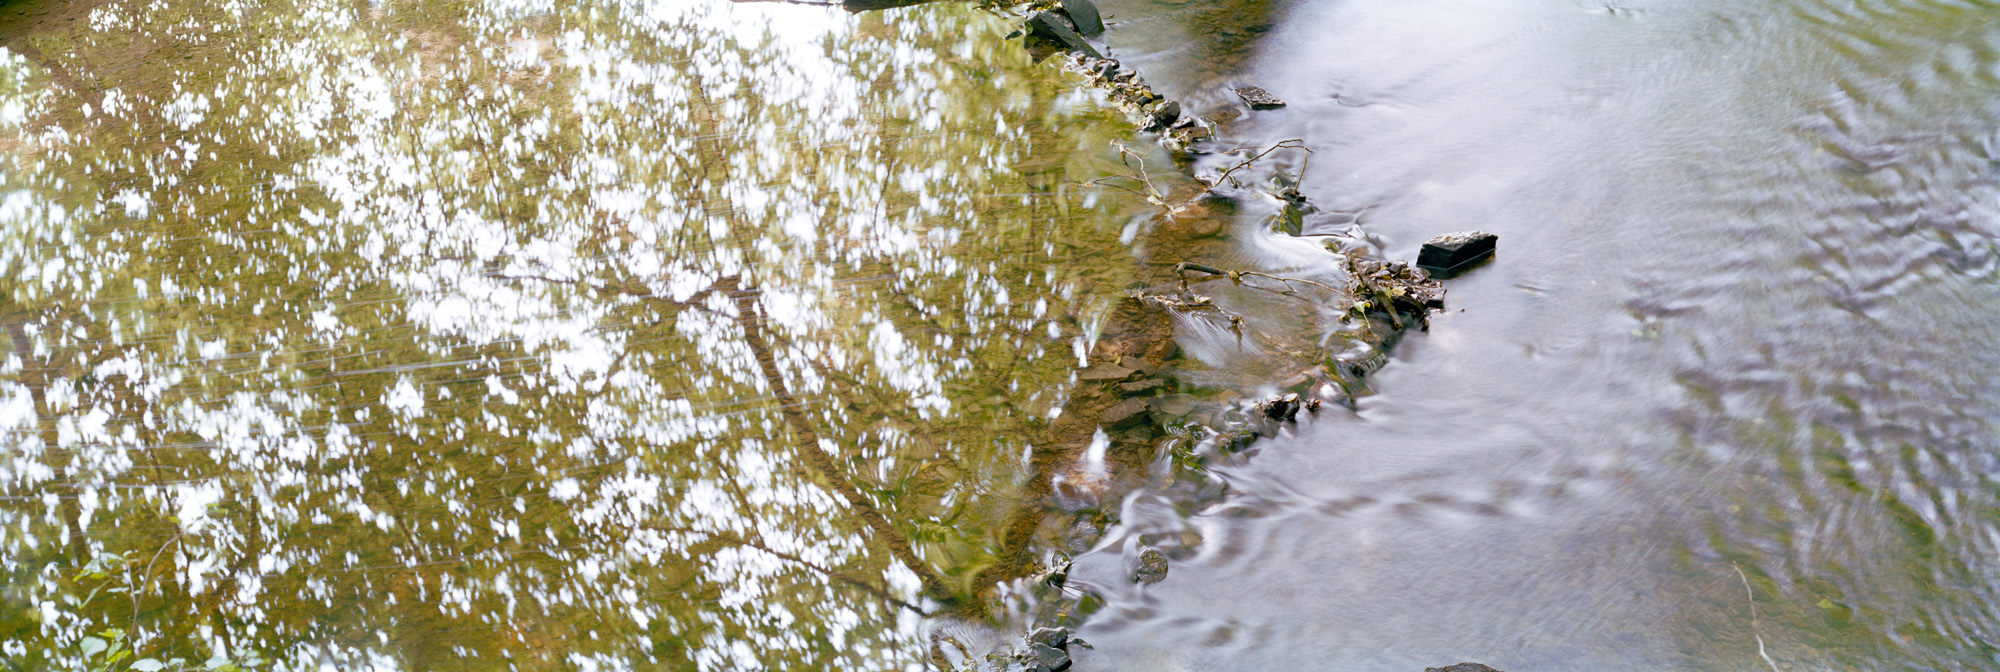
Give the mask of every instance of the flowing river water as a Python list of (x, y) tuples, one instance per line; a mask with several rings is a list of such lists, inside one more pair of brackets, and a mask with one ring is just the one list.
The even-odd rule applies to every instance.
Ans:
[[(1061, 600), (1025, 578), (1071, 554), (1075, 670), (1410, 670), (1474, 659), (1505, 670), (1984, 670), (2000, 666), (2000, 245), (2000, 4), (1944, 1), (1105, 0), (1110, 54), (1217, 127), (1216, 149), (1304, 141), (1308, 236), (1361, 229), (1388, 258), (1410, 258), (1431, 235), (1474, 228), (1501, 234), (1499, 258), (1451, 284), (1448, 311), (1403, 340), (1351, 409), (1333, 405), (1204, 469), (1220, 487), (1196, 497), (1147, 468), (1151, 447), (1101, 434), (1081, 471), (1054, 429), (1130, 289), (1159, 285), (1176, 259), (1307, 265), (1311, 245), (1266, 230), (1256, 206), (1177, 221), (1135, 192), (1086, 183), (1123, 172), (1122, 144), (1187, 194), (1181, 172), (1080, 76), (1029, 58), (999, 16), (952, 3), (866, 13), (714, 0), (595, 3), (123, 1), (0, 6), (0, 285), (0, 430), (0, 661), (14, 669), (916, 669), (1006, 645)], [(1201, 395), (1252, 393), (1279, 369), (1234, 360)], [(1228, 93), (1242, 84), (1266, 87), (1289, 106), (1250, 112)], [(1169, 558), (1164, 581), (1132, 580), (1147, 550)], [(1049, 492), (1051, 479), (1116, 480)]]
[[(1232, 122), (1222, 135), (1252, 145), (1303, 137), (1317, 152), (1303, 191), (1323, 208), (1305, 230), (1332, 231), (1356, 220), (1394, 257), (1411, 258), (1427, 237), (1478, 228), (1501, 235), (1497, 261), (1451, 283), (1451, 306), (1426, 335), (1405, 340), (1353, 415), (1325, 414), (1218, 471), (1231, 486), (1228, 500), (1192, 511), (1166, 496), (1136, 495), (1125, 503), (1123, 526), (1079, 562), (1078, 578), (1107, 597), (1084, 628), (1083, 670), (1415, 670), (1470, 658), (1507, 670), (1977, 670), (2000, 664), (2000, 247), (2000, 5), (1981, 2), (1532, 2), (1358, 0), (1249, 3), (1229, 8), (1135, 0), (1106, 3), (1129, 63), (1196, 110), (1228, 103), (1228, 87), (1259, 84), (1291, 104)], [(1139, 588), (1125, 578), (1140, 546), (1177, 557), (1167, 581)]]

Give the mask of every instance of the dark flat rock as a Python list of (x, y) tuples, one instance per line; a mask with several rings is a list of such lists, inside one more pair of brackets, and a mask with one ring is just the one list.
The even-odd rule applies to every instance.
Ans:
[(1264, 110), (1284, 107), (1286, 103), (1260, 87), (1247, 86), (1235, 89), (1234, 93), (1254, 110)]
[(1126, 399), (1106, 409), (1100, 417), (1101, 423), (1107, 427), (1120, 428), (1135, 424), (1146, 419), (1146, 413), (1148, 406), (1144, 398), (1135, 398)]
[(1062, 0), (1061, 5), (1064, 11), (1069, 14), (1075, 25), (1076, 31), (1084, 36), (1095, 36), (1104, 32), (1105, 27), (1098, 9), (1092, 0)]
[(1452, 666), (1437, 668), (1426, 668), (1425, 672), (1503, 672), (1491, 667), (1477, 663), (1463, 662)]
[(1448, 234), (1431, 239), (1423, 245), (1416, 265), (1439, 279), (1454, 277), (1493, 257), (1497, 248), (1497, 235), (1479, 231), (1469, 231)]
[(1069, 19), (1051, 12), (1041, 12), (1031, 16), (1027, 23), (1029, 34), (1061, 45), (1069, 50), (1078, 51), (1094, 58), (1102, 58), (1101, 54), (1084, 39), (1070, 23)]
[(1103, 362), (1083, 370), (1079, 375), (1079, 379), (1088, 381), (1099, 380), (1122, 380), (1127, 378), (1132, 374), (1139, 371), (1139, 369), (1126, 367), (1115, 363)]

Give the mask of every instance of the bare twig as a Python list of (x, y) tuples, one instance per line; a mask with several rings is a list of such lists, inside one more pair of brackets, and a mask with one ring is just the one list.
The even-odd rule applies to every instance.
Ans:
[[(1225, 170), (1214, 178), (1209, 184), (1209, 189), (1204, 191), (1204, 195), (1222, 184), (1225, 180), (1229, 181), (1232, 185), (1240, 187), (1242, 185), (1231, 178), (1232, 174), (1281, 149), (1298, 149), (1305, 152), (1308, 162), (1312, 150), (1305, 146), (1302, 139), (1288, 139), (1275, 144), (1245, 159)], [(1304, 171), (1302, 167), (1300, 175), (1302, 180)]]
[[(1206, 187), (1185, 199), (1170, 202), (1171, 190), (1161, 188), (1146, 169), (1144, 157), (1122, 143), (1114, 143), (1120, 153), (1120, 160), (1131, 172), (1111, 175), (1090, 180), (1083, 184), (1087, 186), (1103, 186), (1138, 195), (1150, 203), (1166, 210), (1165, 216), (1170, 220), (1191, 209), (1195, 202), (1211, 194), (1225, 182), (1238, 187), (1243, 186), (1233, 178), (1233, 174), (1281, 149), (1296, 149), (1306, 152), (1306, 163), (1302, 165), (1298, 179), (1303, 180), (1305, 169), (1309, 164), (1311, 149), (1305, 146), (1302, 139), (1288, 139), (1265, 148), (1229, 167), (1211, 180), (1199, 178)], [(1120, 180), (1130, 180), (1144, 186), (1142, 190), (1111, 183)]]
[(1771, 668), (1775, 672), (1780, 672), (1775, 662), (1767, 653), (1765, 644), (1759, 632), (1758, 618), (1754, 599), (1754, 595), (1746, 575), (1738, 564), (1732, 563), (1733, 567), (1741, 580), (1746, 590), (1746, 597), (1749, 603), (1752, 617), (1752, 629), (1753, 635), (1758, 645), (1758, 652), (1760, 656)]
[[(1187, 290), (1186, 271), (1196, 271), (1228, 277), (1234, 283), (1242, 285), (1244, 277), (1260, 277), (1275, 280), (1285, 284), (1287, 288), (1278, 294), (1298, 297), (1298, 290), (1294, 283), (1317, 287), (1337, 295), (1342, 294), (1341, 290), (1325, 284), (1301, 278), (1294, 278), (1254, 271), (1230, 271), (1192, 262), (1183, 262), (1176, 265), (1176, 272), (1180, 277), (1180, 286), (1183, 291)], [(1276, 292), (1276, 290), (1248, 285), (1253, 288)]]

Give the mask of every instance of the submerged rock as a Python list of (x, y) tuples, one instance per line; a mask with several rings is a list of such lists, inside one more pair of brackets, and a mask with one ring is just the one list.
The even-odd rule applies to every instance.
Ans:
[(1462, 663), (1440, 668), (1426, 668), (1425, 672), (1503, 672), (1479, 663), (1462, 662)]
[(1259, 87), (1251, 86), (1236, 88), (1233, 92), (1254, 110), (1263, 110), (1280, 108), (1287, 106), (1285, 102)]
[(1149, 585), (1158, 583), (1166, 578), (1169, 570), (1168, 560), (1164, 553), (1156, 549), (1145, 549), (1140, 555), (1138, 567), (1132, 571), (1132, 580), (1137, 583)]
[(1126, 379), (1139, 369), (1122, 366), (1116, 363), (1108, 362), (1102, 362), (1095, 366), (1082, 370), (1078, 379), (1088, 381), (1119, 380)]
[(1424, 244), (1417, 261), (1417, 266), (1430, 272), (1432, 276), (1440, 279), (1453, 277), (1493, 257), (1497, 247), (1497, 235), (1480, 231), (1468, 231), (1448, 234), (1434, 238)]
[(1145, 419), (1145, 414), (1148, 409), (1147, 402), (1141, 398), (1134, 397), (1126, 399), (1106, 409), (1100, 418), (1103, 425), (1110, 428), (1121, 428), (1133, 425)]
[(1162, 379), (1155, 378), (1151, 379), (1146, 379), (1128, 383), (1122, 383), (1118, 385), (1120, 391), (1128, 395), (1138, 395), (1153, 389), (1166, 385), (1166, 381)]

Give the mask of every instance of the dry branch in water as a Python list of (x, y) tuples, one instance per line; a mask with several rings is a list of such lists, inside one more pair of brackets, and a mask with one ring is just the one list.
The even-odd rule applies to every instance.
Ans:
[[(1170, 220), (1191, 209), (1197, 201), (1212, 194), (1225, 183), (1241, 189), (1242, 184), (1234, 178), (1234, 174), (1273, 153), (1285, 149), (1296, 149), (1307, 153), (1297, 179), (1302, 180), (1309, 163), (1311, 149), (1305, 146), (1302, 139), (1288, 139), (1265, 148), (1229, 167), (1211, 179), (1195, 177), (1206, 186), (1187, 198), (1176, 201), (1169, 200), (1172, 189), (1159, 186), (1146, 169), (1145, 158), (1123, 143), (1113, 143), (1119, 150), (1121, 163), (1131, 171), (1098, 178), (1085, 182), (1085, 186), (1101, 186), (1116, 189), (1139, 196), (1148, 202), (1164, 209), (1166, 217)], [(1111, 183), (1120, 180), (1136, 182), (1140, 189)], [(1226, 153), (1242, 151), (1240, 147)]]

